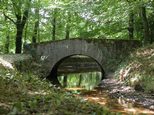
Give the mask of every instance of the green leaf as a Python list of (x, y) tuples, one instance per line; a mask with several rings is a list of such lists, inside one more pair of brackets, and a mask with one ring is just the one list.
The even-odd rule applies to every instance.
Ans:
[(110, 112), (107, 110), (103, 110), (103, 114), (107, 115), (106, 114)]
[(85, 109), (86, 107), (87, 106), (83, 106), (82, 109)]
[(28, 75), (29, 77), (33, 76), (33, 73), (32, 73)]
[(68, 115), (70, 113), (67, 111), (63, 112)]
[(23, 110), (23, 106), (19, 105), (18, 107), (19, 111)]
[(26, 100), (26, 98), (21, 98), (20, 101), (22, 101)]
[(40, 97), (42, 96), (39, 95), (35, 96), (35, 99), (40, 99)]
[(30, 108), (31, 107), (36, 107), (36, 102), (38, 101), (35, 100), (33, 101), (29, 101)]

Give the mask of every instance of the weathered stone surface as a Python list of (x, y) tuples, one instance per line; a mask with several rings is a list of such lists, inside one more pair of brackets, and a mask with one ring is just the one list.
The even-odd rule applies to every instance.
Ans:
[[(141, 46), (141, 45), (140, 41), (134, 40), (126, 40), (106, 39), (91, 39), (77, 38), (73, 38), (75, 39), (63, 40), (52, 41), (37, 43), (33, 45), (32, 44), (28, 44), (35, 49), (36, 53), (40, 59), (41, 60), (42, 58), (42, 65), (46, 72), (53, 74), (56, 74), (59, 64), (65, 59), (70, 56), (77, 55), (83, 55), (88, 56), (94, 59), (100, 66), (102, 70), (102, 73), (105, 73), (105, 71), (107, 63), (109, 60), (121, 58), (125, 56), (128, 56), (129, 52), (133, 50), (133, 48), (135, 48)], [(25, 54), (26, 53), (30, 53), (31, 52), (27, 49), (24, 49)]]

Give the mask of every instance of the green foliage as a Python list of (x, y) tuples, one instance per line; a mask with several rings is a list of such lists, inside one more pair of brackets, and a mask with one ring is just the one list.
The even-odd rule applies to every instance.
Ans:
[[(77, 88), (75, 87), (85, 88), (87, 90), (91, 90), (96, 86), (97, 86), (100, 81), (102, 76), (101, 73), (97, 72), (91, 72), (87, 73), (81, 73), (80, 75), (78, 74), (69, 74), (67, 75), (67, 88)], [(59, 76), (58, 79), (61, 84), (63, 84), (64, 87), (64, 77), (66, 77), (66, 76)], [(79, 91), (74, 91), (74, 93), (79, 93)]]
[(107, 110), (103, 110), (103, 114), (105, 115), (110, 112)]
[(127, 59), (128, 60), (122, 61), (122, 62), (119, 66), (117, 71), (115, 75), (115, 77), (122, 81), (124, 81), (125, 85), (135, 86), (134, 87), (135, 89), (141, 91), (147, 92), (148, 93), (152, 93), (154, 92), (153, 87), (154, 81), (153, 74), (154, 67), (153, 63), (152, 63), (154, 59), (153, 57), (153, 53), (154, 45), (152, 44), (153, 45), (148, 45), (148, 46), (137, 49), (136, 51), (131, 54), (130, 55)]
[[(153, 36), (153, 11), (154, 5), (152, 1), (147, 2), (135, 1), (122, 1), (118, 0), (118, 2), (114, 0), (84, 1), (79, 1), (81, 0), (76, 1), (72, 0), (62, 1), (47, 0), (43, 1), (37, 0), (39, 1), (32, 1), (30, 5), (29, 16), (25, 26), (23, 36), (22, 34), (23, 41), (28, 43), (32, 42), (32, 38), (34, 34), (35, 21), (39, 21), (39, 26), (37, 29), (37, 41), (45, 41), (52, 40), (53, 24), (53, 18), (56, 17), (56, 24), (55, 22), (56, 28), (56, 40), (65, 39), (67, 26), (69, 28), (70, 38), (77, 38), (75, 37), (84, 38), (96, 38), (119, 39), (129, 39), (129, 30), (128, 32), (129, 24), (129, 14), (132, 10), (134, 15), (133, 17), (134, 23), (134, 39), (144, 41), (144, 30), (141, 12), (141, 7), (146, 7), (147, 11), (146, 11), (150, 29), (150, 38), (152, 43), (154, 41)], [(10, 47), (11, 51), (9, 52), (14, 52), (15, 46), (14, 47), (15, 40), (16, 26), (11, 22), (16, 21), (15, 14), (19, 14), (23, 12), (27, 7), (28, 0), (22, 1), (9, 0), (5, 1), (3, 0), (1, 3), (2, 9), (0, 9), (1, 14), (0, 17), (0, 27), (1, 25), (0, 34), (0, 46), (1, 48), (5, 46), (5, 44), (9, 42)], [(9, 35), (11, 40), (7, 41), (6, 42), (5, 38)], [(35, 13), (35, 9), (38, 9), (39, 15)], [(9, 18), (5, 19), (7, 18), (3, 15), (3, 11)], [(4, 49), (0, 52), (4, 54)], [(10, 17), (13, 20), (9, 20)], [(68, 20), (69, 17), (69, 22)]]

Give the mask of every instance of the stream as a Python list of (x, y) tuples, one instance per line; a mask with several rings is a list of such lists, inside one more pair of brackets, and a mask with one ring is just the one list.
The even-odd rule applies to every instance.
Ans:
[[(73, 69), (68, 69), (68, 73), (67, 74), (66, 69), (64, 73), (62, 72), (65, 70), (59, 69), (59, 74), (58, 79), (62, 86), (65, 87), (65, 90), (73, 93), (77, 96), (75, 97), (82, 97), (85, 101), (85, 102), (89, 100), (100, 104), (103, 105), (104, 108), (108, 110), (113, 111), (122, 115), (128, 115), (132, 114), (135, 115), (139, 115), (143, 114), (146, 115), (146, 114), (150, 115), (154, 115), (154, 111), (151, 110), (143, 106), (144, 105), (133, 100), (125, 98), (123, 98), (122, 94), (117, 94), (120, 92), (115, 92), (117, 91), (117, 87), (119, 86), (121, 87), (116, 80), (111, 77), (108, 78), (101, 81), (101, 72), (96, 69), (94, 70), (96, 71), (86, 72), (88, 71), (84, 72), (76, 72), (76, 70), (73, 71)], [(132, 90), (126, 87), (127, 88), (124, 90)], [(115, 91), (114, 93), (110, 93), (112, 88), (112, 92)]]

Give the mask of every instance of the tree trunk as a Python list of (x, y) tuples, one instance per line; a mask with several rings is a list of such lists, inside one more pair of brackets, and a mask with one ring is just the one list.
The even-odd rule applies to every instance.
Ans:
[(143, 20), (144, 34), (144, 43), (145, 45), (150, 43), (149, 29), (149, 27), (146, 15), (146, 8), (144, 7), (140, 8), (142, 9), (142, 16)]
[(8, 16), (4, 13), (6, 12), (3, 12), (3, 13), (5, 17), (6, 18), (13, 22), (16, 26), (17, 31), (16, 36), (16, 46), (15, 53), (21, 53), (22, 47), (22, 36), (24, 27), (26, 23), (26, 21), (28, 17), (29, 9), (31, 0), (29, 0), (28, 4), (27, 2), (27, 8), (23, 11), (23, 15), (22, 12), (21, 14), (22, 10), (20, 6), (22, 6), (22, 2), (20, 2), (17, 6), (16, 1), (11, 0), (14, 8), (16, 8), (19, 10), (14, 10), (15, 15), (17, 19), (17, 21), (16, 22)]
[(10, 33), (8, 30), (8, 36), (6, 37), (7, 39), (7, 43), (5, 45), (5, 53), (7, 53), (8, 55), (9, 52), (10, 40), (9, 32)]
[(57, 10), (56, 12), (57, 9), (55, 9), (53, 15), (53, 27), (52, 36), (52, 40), (56, 40), (55, 36), (56, 34), (56, 14)]
[[(29, 9), (25, 9), (24, 14), (23, 12), (23, 17), (22, 14), (19, 13), (17, 14), (16, 15), (17, 20), (15, 24), (16, 24), (17, 31), (16, 38), (16, 53), (21, 53), (22, 49), (22, 36), (24, 27), (26, 23), (26, 21), (28, 17)], [(28, 6), (29, 8), (29, 4), (28, 2)], [(28, 1), (31, 2), (31, 0)]]
[(153, 13), (151, 16), (150, 18), (149, 16), (149, 28), (150, 40), (151, 45), (154, 41), (154, 19), (153, 21), (154, 14), (154, 10)]
[[(4, 48), (5, 52), (6, 53), (8, 54), (9, 52), (10, 39), (10, 35), (9, 37), (10, 34), (10, 31), (8, 30), (9, 31), (5, 34), (7, 35), (6, 40), (7, 38), (5, 45), (5, 50)], [(5, 15), (5, 24), (7, 19), (7, 18)], [(9, 28), (7, 23), (6, 25), (7, 27), (8, 28)]]
[(134, 16), (133, 11), (134, 10), (131, 10), (129, 16), (129, 26), (128, 30), (129, 32), (129, 36), (130, 40), (135, 38), (133, 38), (134, 27), (133, 14)]
[(150, 34), (150, 43), (152, 44), (154, 41), (154, 21), (150, 26), (150, 31), (151, 29)]
[(53, 32), (52, 40), (55, 40), (55, 36), (56, 28), (56, 17), (54, 17), (53, 22), (53, 30), (52, 34)]
[(66, 35), (65, 39), (69, 39), (70, 31), (70, 25), (69, 27), (70, 19), (70, 15), (68, 13), (68, 18), (66, 28)]
[(17, 22), (17, 27), (16, 40), (16, 48), (15, 52), (18, 54), (20, 54), (22, 50), (22, 38), (23, 28), (23, 24), (22, 26), (19, 22), (19, 25)]
[(65, 39), (69, 39), (69, 26), (66, 31), (66, 35)]
[(34, 34), (32, 40), (33, 43), (36, 43), (37, 34), (38, 22), (37, 20), (35, 23), (34, 30)]
[(25, 35), (24, 44), (26, 44), (27, 34), (28, 23), (28, 19), (27, 22), (25, 29)]
[(63, 81), (63, 86), (66, 87), (67, 87), (67, 76), (65, 74)]
[(35, 23), (34, 30), (34, 34), (32, 40), (33, 43), (36, 43), (37, 34), (38, 30), (38, 26), (39, 24), (38, 19)]
[(82, 75), (80, 73), (79, 80), (78, 86), (80, 87), (81, 85), (82, 79)]
[[(34, 26), (34, 31), (32, 41), (34, 43), (36, 43), (37, 35), (39, 22), (38, 17), (37, 19)], [(38, 16), (38, 13), (39, 11), (36, 7), (35, 9), (35, 15)]]
[[(40, 11), (40, 7), (39, 5), (38, 14), (38, 41), (40, 44), (40, 31), (39, 26), (40, 20), (39, 9)], [(38, 4), (40, 4), (40, 0), (38, 0)]]

